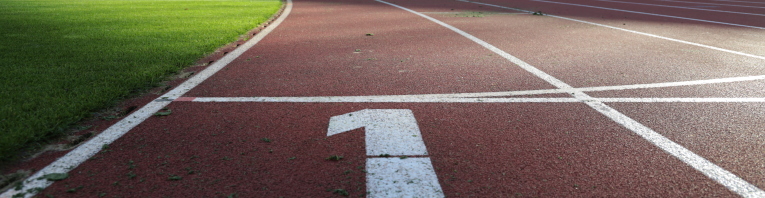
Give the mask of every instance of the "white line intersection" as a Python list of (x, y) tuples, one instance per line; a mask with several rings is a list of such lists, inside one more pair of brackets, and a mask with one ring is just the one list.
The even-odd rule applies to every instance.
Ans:
[[(629, 85), (607, 86), (577, 88), (557, 89), (526, 90), (520, 91), (494, 92), (466, 93), (436, 94), (400, 95), (354, 96), (317, 96), (295, 97), (180, 97), (181, 100), (190, 100), (196, 102), (432, 102), (457, 103), (461, 102), (470, 103), (500, 103), (537, 102), (586, 102), (575, 98), (564, 97), (544, 98), (500, 98), (511, 96), (525, 96), (545, 94), (554, 94), (580, 92), (588, 92), (645, 89), (653, 88), (674, 87), (723, 83), (765, 80), (765, 75), (756, 76), (738, 77), (701, 80)], [(715, 102), (719, 103), (732, 102), (765, 102), (765, 97), (761, 98), (724, 98), (718, 97), (698, 98), (600, 98), (595, 97), (585, 101), (615, 102), (697, 102), (702, 103)]]

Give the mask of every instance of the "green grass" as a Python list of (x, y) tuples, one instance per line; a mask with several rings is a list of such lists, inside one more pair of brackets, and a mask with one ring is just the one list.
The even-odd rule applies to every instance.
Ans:
[(281, 3), (277, 0), (0, 0), (0, 161), (9, 160), (22, 148), (58, 135), (78, 121), (89, 116), (93, 112), (110, 106), (132, 93), (158, 84), (170, 74), (190, 65), (220, 47), (235, 40), (267, 19), (278, 10)]

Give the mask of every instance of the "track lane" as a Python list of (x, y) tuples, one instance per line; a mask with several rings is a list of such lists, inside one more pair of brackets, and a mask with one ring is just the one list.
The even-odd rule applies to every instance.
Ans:
[[(359, 95), (396, 95), (483, 92), (553, 88), (535, 77), (516, 67), (506, 67), (504, 59), (431, 22), (404, 14), (401, 10), (374, 2), (355, 2), (335, 5), (309, 1), (294, 7), (298, 11), (276, 31), (273, 39), (265, 40), (243, 55), (225, 70), (189, 92), (186, 96), (229, 97), (254, 96), (336, 96)], [(367, 32), (374, 36), (366, 36)]]
[(730, 0), (714, 0), (712, 1), (721, 2), (733, 2), (741, 4), (765, 4), (765, 2), (749, 1)]
[[(763, 13), (749, 13), (754, 15), (750, 15), (738, 13), (720, 12), (714, 10), (716, 9), (699, 8), (691, 9), (656, 6), (655, 3), (647, 2), (624, 1), (618, 0), (578, 0), (576, 1), (565, 2), (567, 3), (585, 5), (632, 11), (658, 14), (705, 20), (737, 24), (760, 27), (765, 27), (765, 22), (762, 21), (763, 16), (758, 16)], [(543, 2), (548, 0), (540, 0), (539, 2)], [(560, 1), (548, 1), (551, 2), (562, 2)]]
[(765, 186), (764, 176), (761, 170), (765, 167), (764, 154), (758, 151), (765, 149), (762, 143), (765, 139), (761, 132), (765, 123), (761, 119), (765, 108), (764, 103), (663, 103), (659, 104), (641, 103), (616, 103), (610, 105), (652, 128), (660, 130), (662, 134), (674, 140), (719, 165), (757, 186)]
[(451, 17), (447, 15), (430, 15), (436, 18), (474, 35), (529, 63), (575, 87), (586, 87), (651, 83), (722, 78), (765, 74), (765, 69), (759, 66), (765, 64), (765, 60), (750, 58), (742, 58), (738, 55), (721, 53), (717, 51), (644, 36), (632, 36), (631, 33), (548, 17), (541, 17), (530, 15), (488, 15), (484, 17)]
[(722, 14), (728, 16), (747, 15), (751, 17), (758, 17), (760, 18), (765, 17), (765, 10), (762, 8), (740, 7), (728, 6), (722, 6), (726, 4), (711, 5), (707, 4), (688, 5), (693, 3), (684, 2), (666, 1), (650, 1), (618, 0), (594, 0), (594, 1), (635, 5), (666, 8), (673, 8), (692, 11), (700, 13), (715, 13)]
[(699, 5), (701, 5), (714, 6), (715, 8), (719, 7), (723, 7), (728, 8), (728, 7), (749, 8), (754, 8), (758, 10), (755, 11), (763, 11), (758, 9), (764, 9), (765, 9), (765, 6), (760, 6), (742, 5), (730, 3), (712, 2), (691, 1), (666, 0), (657, 0), (655, 1), (665, 2), (678, 3), (676, 4), (682, 6), (683, 4), (687, 5), (694, 4), (698, 7), (703, 7)]
[(514, 7), (527, 10), (536, 11), (540, 10), (552, 14), (605, 25), (677, 39), (731, 50), (765, 57), (765, 53), (760, 46), (765, 45), (765, 37), (762, 33), (762, 30), (745, 28), (739, 28), (715, 24), (656, 16), (636, 14), (567, 5), (528, 1), (516, 1), (511, 3), (500, 1), (481, 1), (495, 5), (510, 7)]

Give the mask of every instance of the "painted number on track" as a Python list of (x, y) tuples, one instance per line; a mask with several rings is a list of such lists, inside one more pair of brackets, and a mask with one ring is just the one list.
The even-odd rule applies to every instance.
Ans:
[(366, 153), (368, 157), (366, 162), (367, 178), (367, 189), (369, 197), (444, 197), (443, 193), (429, 157), (414, 115), (410, 109), (367, 109), (335, 116), (330, 119), (327, 136), (330, 136), (359, 128), (365, 128)]

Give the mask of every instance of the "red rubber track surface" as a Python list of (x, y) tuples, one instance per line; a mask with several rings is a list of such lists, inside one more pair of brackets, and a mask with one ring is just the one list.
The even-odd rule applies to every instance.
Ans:
[[(662, 36), (714, 46), (761, 56), (765, 56), (765, 50), (761, 47), (765, 45), (765, 36), (762, 29), (756, 29), (664, 17), (583, 7), (531, 1), (514, 1), (510, 2), (498, 0), (481, 0), (480, 2), (518, 8), (533, 11), (541, 11), (545, 13), (589, 21), (602, 24), (648, 33), (657, 34)], [(561, 2), (633, 11), (691, 18), (761, 27), (765, 27), (765, 20), (760, 16), (752, 16), (682, 9), (614, 3), (609, 3), (591, 0), (578, 0), (574, 1), (555, 1)], [(646, 1), (639, 3), (664, 4), (660, 1)], [(726, 3), (715, 1), (706, 1), (713, 3)], [(708, 8), (718, 10), (721, 8)], [(757, 14), (765, 14), (761, 11)]]
[(462, 37), (429, 21), (417, 17), (397, 8), (372, 1), (340, 1), (336, 3), (308, 2), (296, 2), (294, 8), (295, 12), (268, 37), (216, 75), (187, 94), (188, 96), (227, 97), (256, 96), (335, 96), (358, 95), (392, 95), (446, 93), (486, 92), (546, 88), (555, 88), (517, 67), (509, 67), (506, 60)]
[[(604, 117), (589, 110), (585, 105), (513, 104), (370, 104), (210, 103), (175, 102), (168, 107), (175, 113), (167, 117), (153, 117), (114, 143), (106, 150), (73, 171), (70, 178), (48, 188), (44, 193), (75, 197), (105, 193), (109, 195), (137, 197), (186, 197), (191, 196), (212, 197), (228, 195), (278, 197), (332, 196), (325, 189), (345, 189), (354, 196), (365, 193), (363, 168), (365, 157), (362, 130), (326, 138), (326, 122), (332, 116), (367, 108), (382, 109), (413, 109), (444, 192), (449, 196), (496, 196), (523, 195), (536, 197), (601, 196), (630, 197), (665, 196), (691, 197), (706, 196), (732, 196), (724, 188)], [(324, 159), (333, 155), (345, 156), (337, 162)], [(84, 186), (75, 193), (63, 193), (79, 186)], [(169, 180), (174, 176), (181, 176), (180, 181)], [(269, 138), (271, 143), (263, 142), (261, 138)]]
[[(364, 128), (326, 137), (329, 117), (365, 109), (412, 109), (442, 188), (447, 197), (493, 197), (516, 196), (545, 197), (734, 197), (738, 195), (583, 103), (366, 103), (212, 102), (175, 101), (168, 105), (172, 115), (151, 117), (87, 162), (72, 170), (68, 179), (57, 182), (39, 194), (60, 197), (106, 196), (111, 197), (331, 197), (334, 189), (344, 189), (352, 196), (366, 195)], [(344, 0), (297, 0), (290, 16), (267, 37), (219, 72), (187, 93), (186, 97), (366, 96), (495, 92), (552, 89), (556, 88), (502, 57), (451, 30), (409, 12), (374, 1)], [(390, 2), (432, 17), (483, 40), (574, 87), (616, 86), (765, 75), (765, 60), (567, 20), (459, 1), (393, 0)], [(608, 105), (756, 186), (765, 187), (763, 143), (765, 103), (618, 103)], [(761, 56), (765, 56), (765, 30), (523, 0), (517, 1), (483, 0), (479, 2), (553, 14)], [(764, 80), (749, 81), (674, 87), (588, 92), (592, 97), (656, 98), (669, 97), (765, 98)], [(585, 0), (564, 2), (765, 27), (762, 17), (709, 13), (698, 11)], [(545, 94), (513, 97), (572, 97), (567, 94)], [(679, 3), (631, 1), (672, 6)], [(325, 159), (333, 155), (344, 156), (339, 162)], [(754, 12), (743, 8), (725, 8), (730, 11)]]

